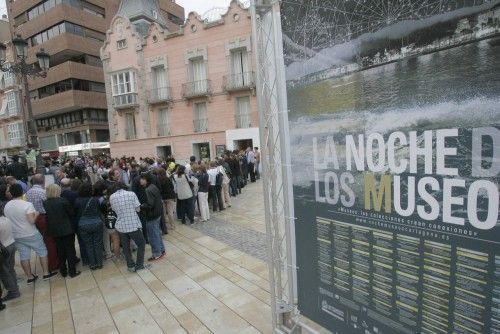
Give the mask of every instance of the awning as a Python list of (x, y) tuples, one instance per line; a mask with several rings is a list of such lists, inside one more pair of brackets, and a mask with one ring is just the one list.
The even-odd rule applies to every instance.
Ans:
[(88, 143), (72, 145), (64, 146), (60, 146), (59, 148), (59, 152), (63, 153), (70, 152), (86, 150), (99, 149), (109, 149), (110, 147), (110, 143), (108, 142), (98, 142), (96, 143)]

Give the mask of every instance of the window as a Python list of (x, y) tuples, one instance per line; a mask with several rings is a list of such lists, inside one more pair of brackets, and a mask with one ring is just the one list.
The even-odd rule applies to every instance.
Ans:
[(118, 40), (117, 43), (117, 48), (118, 50), (123, 49), (125, 49), (127, 46), (127, 40), (125, 39), (121, 39), (123, 40)]
[(170, 130), (168, 113), (168, 109), (164, 108), (166, 109), (162, 109), (158, 110), (157, 115), (157, 124), (158, 136), (169, 136), (170, 134)]
[(190, 94), (194, 95), (207, 92), (208, 90), (207, 74), (206, 70), (204, 58), (200, 57), (196, 58), (190, 60), (189, 65), (189, 74), (191, 82), (190, 89)]
[(18, 100), (16, 91), (11, 91), (7, 93), (7, 103), (8, 115), (17, 115), (19, 110)]
[[(84, 11), (91, 14), (104, 18), (105, 16), (105, 12), (104, 8), (95, 5), (88, 2), (84, 0), (48, 0), (41, 3), (21, 15), (27, 15), (29, 20), (33, 19), (38, 16), (42, 15), (49, 10), (57, 5), (62, 4), (68, 5), (73, 7), (80, 8)], [(27, 20), (21, 21), (20, 19), (19, 21), (23, 23)]]
[(200, 103), (195, 103), (194, 106), (194, 131), (197, 132), (204, 132), (208, 131), (208, 120), (206, 104), (207, 103), (204, 102)]
[(248, 54), (246, 49), (236, 50), (231, 52), (231, 85), (234, 87), (244, 87), (251, 83), (249, 81), (250, 79), (248, 67)]
[(159, 19), (158, 18), (158, 13), (154, 10), (152, 10), (152, 15), (155, 20)]
[(237, 97), (236, 100), (236, 108), (237, 106), (236, 115), (236, 127), (239, 128), (247, 128), (251, 127), (251, 122), (250, 115), (251, 111), (250, 104), (250, 98), (249, 96), (246, 96), (242, 97)]
[[(3, 77), (4, 83), (3, 88), (9, 87), (15, 85), (16, 83), (16, 78), (14, 74), (14, 73), (7, 71), (5, 72), (3, 72)], [(11, 67), (11, 64), (9, 63), (5, 63), (5, 68), (7, 69)]]
[(67, 32), (73, 34), (95, 40), (101, 42), (105, 41), (105, 34), (91, 29), (86, 28), (70, 22), (62, 22), (58, 24), (35, 35), (30, 38), (32, 46), (38, 45), (62, 34)]
[(126, 139), (128, 140), (132, 139), (136, 139), (136, 130), (135, 117), (133, 113), (126, 113), (125, 115), (126, 135)]
[(21, 146), (24, 140), (24, 131), (23, 124), (21, 123), (15, 123), (11, 124), (8, 124), (8, 130), (9, 144), (12, 146)]
[(151, 74), (152, 88), (152, 100), (164, 100), (169, 98), (169, 94), (167, 82), (167, 74), (165, 69), (163, 65), (161, 66), (157, 66), (152, 68)]
[(115, 96), (123, 94), (131, 93), (136, 91), (135, 82), (135, 72), (131, 71), (124, 72), (118, 73), (112, 76), (113, 84), (113, 95)]

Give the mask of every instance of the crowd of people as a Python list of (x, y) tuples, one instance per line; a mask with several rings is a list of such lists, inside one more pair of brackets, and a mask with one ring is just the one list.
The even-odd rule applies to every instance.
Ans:
[[(134, 272), (151, 267), (151, 262), (158, 261), (166, 256), (166, 246), (162, 235), (175, 228), (178, 220), (185, 225), (210, 222), (212, 212), (221, 211), (231, 207), (232, 199), (240, 194), (248, 182), (255, 182), (260, 176), (260, 154), (257, 148), (249, 148), (245, 151), (228, 151), (222, 156), (212, 161), (200, 161), (193, 156), (185, 164), (176, 162), (174, 158), (163, 159), (122, 157), (113, 159), (108, 155), (46, 160), (43, 169), (36, 172), (14, 156), (9, 163), (5, 160), (0, 163), (0, 310), (5, 308), (4, 302), (21, 297), (15, 268), (16, 249), (28, 284), (34, 284), (40, 277), (31, 269), (31, 260), (33, 251), (40, 261), (42, 280), (48, 280), (59, 274), (63, 277), (73, 278), (80, 275), (79, 264), (93, 270), (102, 269), (106, 260), (124, 258), (129, 272)], [(146, 262), (145, 251), (147, 243), (151, 248), (151, 255)], [(3, 296), (2, 287), (7, 291)]]

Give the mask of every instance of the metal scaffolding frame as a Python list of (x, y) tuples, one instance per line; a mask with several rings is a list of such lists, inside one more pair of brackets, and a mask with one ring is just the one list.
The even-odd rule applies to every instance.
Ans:
[(273, 313), (273, 327), (276, 333), (300, 333), (299, 314), (297, 307), (297, 285), (295, 241), (295, 227), (290, 148), (288, 128), (288, 115), (286, 97), (286, 80), (284, 70), (284, 64), (279, 0), (253, 0), (251, 7), (253, 42), (253, 46), (256, 53), (257, 91), (259, 110), (260, 132), (262, 151), (262, 176), (264, 188), (264, 195), (271, 299), (271, 305)]

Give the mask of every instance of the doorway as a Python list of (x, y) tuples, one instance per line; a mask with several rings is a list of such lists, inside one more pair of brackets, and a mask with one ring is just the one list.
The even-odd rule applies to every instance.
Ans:
[(237, 150), (242, 151), (240, 150), (245, 150), (249, 147), (253, 148), (253, 140), (251, 139), (244, 139), (240, 140), (235, 140), (234, 143), (234, 149)]
[(193, 144), (193, 154), (196, 158), (198, 160), (211, 160), (210, 143), (208, 142), (204, 142), (202, 143), (197, 143)]
[(168, 158), (172, 156), (172, 151), (171, 146), (167, 145), (163, 146), (157, 146), (156, 149), (157, 153), (157, 157), (162, 158)]

